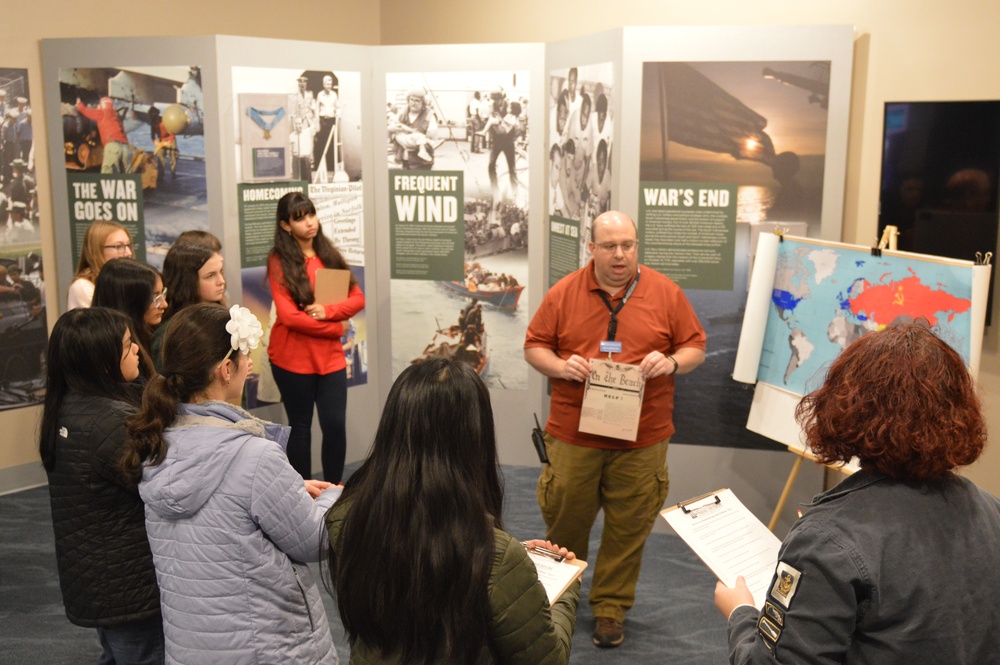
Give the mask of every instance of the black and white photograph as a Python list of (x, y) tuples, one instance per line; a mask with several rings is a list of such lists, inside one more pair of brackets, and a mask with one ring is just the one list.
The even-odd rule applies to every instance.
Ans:
[(41, 248), (40, 217), (36, 184), (31, 100), (26, 69), (0, 68), (0, 218), (0, 410), (36, 404), (44, 398), (44, 356), (47, 340), (43, 265)]
[(549, 96), (548, 162), (549, 166), (548, 215), (578, 221), (580, 230), (580, 267), (591, 259), (587, 248), (590, 224), (595, 217), (611, 208), (612, 179), (611, 166), (614, 121), (613, 114), (613, 64), (609, 63), (570, 67), (551, 71), (549, 75)]
[[(260, 97), (267, 102), (258, 107), (252, 104), (238, 103), (236, 110), (241, 144), (237, 158), (239, 181), (295, 179), (315, 184), (354, 182), (361, 180), (361, 73), (338, 70), (234, 67), (233, 72), (233, 88), (238, 95)], [(255, 173), (253, 169), (253, 148), (268, 146), (286, 156), (289, 169), (282, 175), (269, 171)]]
[(521, 356), (521, 344), (527, 324), (528, 254), (528, 126), (529, 80), (526, 72), (500, 71), (486, 72), (391, 73), (387, 75), (386, 146), (389, 170), (463, 172), (464, 248), (464, 280), (392, 280), (392, 323), (393, 375), (397, 375), (410, 364), (440, 354), (461, 356), (474, 366), (490, 388), (527, 389), (527, 371)]

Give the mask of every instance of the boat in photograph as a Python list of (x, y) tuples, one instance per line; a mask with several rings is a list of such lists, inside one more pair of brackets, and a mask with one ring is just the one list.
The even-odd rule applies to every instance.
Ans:
[(436, 357), (454, 358), (466, 363), (473, 367), (479, 375), (483, 375), (487, 372), (489, 365), (489, 353), (486, 332), (480, 327), (479, 331), (473, 327), (464, 331), (457, 324), (446, 328), (438, 328), (431, 341), (427, 345), (420, 356), (412, 360), (411, 365)]
[(466, 297), (481, 301), (503, 309), (514, 310), (517, 306), (521, 293), (525, 289), (513, 276), (502, 273), (494, 272), (485, 268), (478, 261), (471, 264), (465, 263), (465, 282), (455, 281), (443, 281), (437, 282), (447, 289)]

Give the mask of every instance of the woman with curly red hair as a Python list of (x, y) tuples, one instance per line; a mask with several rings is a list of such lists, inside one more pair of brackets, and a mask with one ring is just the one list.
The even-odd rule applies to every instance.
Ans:
[(742, 577), (734, 588), (717, 583), (715, 606), (729, 619), (730, 663), (841, 663), (972, 664), (1000, 662), (1000, 602), (1000, 568), (995, 564), (1000, 545), (1000, 501), (954, 471), (978, 459), (986, 442), (986, 429), (976, 388), (960, 356), (923, 324), (910, 322), (861, 337), (834, 361), (823, 386), (800, 401), (796, 414), (812, 452), (825, 464), (843, 464), (856, 457), (862, 469), (833, 489), (818, 495), (782, 543), (774, 579), (759, 613)]

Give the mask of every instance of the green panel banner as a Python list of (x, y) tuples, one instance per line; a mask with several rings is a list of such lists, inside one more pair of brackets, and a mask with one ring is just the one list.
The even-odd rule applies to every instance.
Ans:
[(265, 266), (268, 254), (274, 243), (276, 220), (276, 208), (278, 200), (288, 192), (306, 192), (307, 183), (300, 181), (284, 181), (265, 183), (238, 183), (239, 216), (241, 245), (241, 268), (247, 268)]
[(389, 170), (390, 207), (391, 279), (464, 281), (464, 234), (465, 230), (463, 184), (464, 172), (458, 171)]
[(549, 244), (548, 283), (550, 287), (567, 275), (580, 268), (580, 220), (574, 220), (553, 215), (549, 217)]
[(664, 273), (685, 289), (730, 290), (734, 288), (734, 267), (737, 195), (737, 185), (733, 183), (681, 182), (641, 182), (639, 216), (640, 262)]
[(95, 221), (110, 221), (119, 223), (127, 229), (132, 239), (134, 258), (146, 262), (145, 232), (143, 214), (143, 193), (140, 174), (67, 173), (70, 217), (74, 260), (79, 257), (84, 236), (91, 223)]

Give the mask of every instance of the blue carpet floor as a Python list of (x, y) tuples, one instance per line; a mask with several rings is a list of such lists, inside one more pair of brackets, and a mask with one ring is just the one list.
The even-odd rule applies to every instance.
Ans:
[[(715, 609), (712, 600), (715, 578), (677, 536), (653, 533), (647, 543), (636, 603), (625, 621), (626, 641), (617, 649), (599, 650), (590, 643), (593, 619), (585, 600), (589, 589), (590, 571), (585, 572), (571, 662), (575, 665), (596, 664), (723, 665), (727, 662), (725, 621)], [(65, 617), (57, 578), (47, 489), (43, 487), (0, 497), (0, 665), (44, 663), (51, 665), (84, 665), (95, 662), (100, 651), (95, 631), (71, 625)], [(505, 467), (506, 503), (505, 526), (518, 539), (544, 537), (544, 526), (535, 498), (536, 467)], [(349, 649), (332, 599), (324, 593), (327, 611), (342, 664), (348, 661)], [(596, 555), (601, 525), (600, 517), (592, 534), (590, 551)]]

